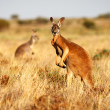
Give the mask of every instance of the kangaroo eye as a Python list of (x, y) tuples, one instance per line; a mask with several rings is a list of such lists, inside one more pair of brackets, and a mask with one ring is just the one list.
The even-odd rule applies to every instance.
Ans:
[(61, 29), (59, 28), (61, 27), (57, 26), (58, 29)]

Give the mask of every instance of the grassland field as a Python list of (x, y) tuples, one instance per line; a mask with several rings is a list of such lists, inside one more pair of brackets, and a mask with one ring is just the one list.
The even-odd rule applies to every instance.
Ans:
[[(92, 68), (93, 78), (94, 84), (97, 89), (96, 91), (91, 91), (88, 86), (84, 86), (81, 90), (82, 85), (81, 81), (77, 78), (73, 77), (72, 85), (71, 88), (67, 89), (66, 82), (66, 75), (67, 71), (55, 65), (55, 56), (56, 56), (54, 47), (50, 44), (53, 37), (51, 31), (51, 23), (34, 25), (19, 25), (14, 21), (10, 21), (10, 27), (5, 30), (0, 32), (0, 110), (110, 110), (110, 56), (101, 58), (100, 60), (92, 60)], [(61, 35), (67, 39), (71, 41), (76, 43), (84, 48), (89, 54), (92, 59), (97, 52), (103, 49), (107, 49), (110, 50), (110, 19), (91, 19), (96, 25), (96, 29), (88, 29), (83, 26), (84, 19), (66, 19), (61, 27)], [(14, 58), (15, 51), (20, 44), (27, 42), (30, 38), (32, 33), (31, 30), (33, 29), (37, 30), (36, 34), (40, 39), (35, 43), (34, 48), (34, 54), (30, 58), (18, 59)]]

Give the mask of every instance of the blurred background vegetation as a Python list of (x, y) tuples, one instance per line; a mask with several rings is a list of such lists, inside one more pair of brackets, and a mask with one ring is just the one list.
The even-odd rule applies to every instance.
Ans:
[[(75, 35), (76, 33), (79, 34), (87, 34), (89, 33), (94, 34), (92, 33), (99, 34), (106, 33), (106, 32), (108, 33), (110, 29), (110, 13), (106, 13), (108, 14), (104, 14), (97, 16), (99, 17), (93, 18), (71, 18), (65, 19), (65, 22), (62, 29), (63, 30), (69, 31), (70, 28), (73, 32), (74, 30)], [(11, 15), (10, 20), (0, 19), (0, 31), (3, 31), (8, 29), (14, 25), (14, 28), (17, 28), (23, 26), (27, 26), (25, 27), (30, 26), (30, 27), (32, 26), (43, 25), (47, 25), (49, 24), (50, 26), (49, 18), (40, 17), (33, 19), (25, 19), (23, 20), (19, 19), (19, 15), (18, 15), (14, 14), (16, 15)], [(54, 19), (57, 20), (59, 19)], [(20, 29), (19, 30), (20, 32)]]

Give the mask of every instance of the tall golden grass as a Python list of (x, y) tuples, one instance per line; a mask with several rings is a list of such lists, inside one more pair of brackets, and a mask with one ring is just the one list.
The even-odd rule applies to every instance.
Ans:
[[(20, 26), (15, 23), (11, 23), (11, 27), (7, 30), (0, 32), (0, 110), (109, 110), (110, 108), (110, 57), (105, 57), (100, 60), (93, 61), (93, 79), (96, 89), (95, 91), (90, 90), (87, 86), (82, 87), (83, 85), (78, 78), (73, 78), (72, 84), (71, 88), (67, 89), (66, 82), (66, 70), (58, 67), (55, 64), (55, 51), (51, 44), (52, 35), (50, 30), (52, 25), (50, 23), (39, 25), (26, 25)], [(61, 28), (61, 33), (65, 38), (78, 44), (82, 46), (89, 54), (92, 58), (96, 54), (97, 50), (106, 49), (110, 49), (109, 45), (110, 39), (110, 19), (104, 20), (106, 19), (91, 19), (96, 23), (97, 29), (93, 30), (86, 29), (82, 24), (84, 19), (68, 19), (64, 21), (64, 22)], [(14, 54), (17, 47), (21, 44), (25, 42), (30, 38), (32, 29), (37, 29), (37, 34), (39, 38), (34, 47), (35, 54), (31, 57), (27, 59), (18, 59), (14, 58)]]

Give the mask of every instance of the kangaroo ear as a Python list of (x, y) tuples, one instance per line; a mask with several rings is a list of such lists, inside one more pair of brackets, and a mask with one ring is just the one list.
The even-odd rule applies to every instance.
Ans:
[(35, 33), (36, 31), (37, 30), (32, 30), (32, 33)]
[(54, 18), (50, 17), (51, 24), (53, 25), (54, 23), (53, 19)]
[(32, 35), (34, 32), (34, 30), (32, 30)]
[(51, 17), (50, 16), (50, 21), (53, 22), (53, 18)]
[(58, 23), (59, 28), (60, 27), (65, 18), (66, 17), (62, 17), (62, 19), (61, 17)]

